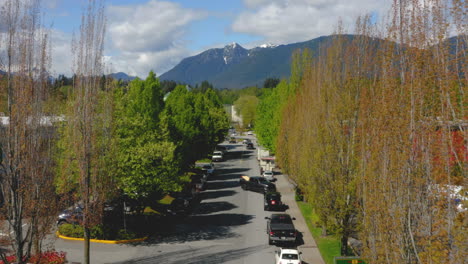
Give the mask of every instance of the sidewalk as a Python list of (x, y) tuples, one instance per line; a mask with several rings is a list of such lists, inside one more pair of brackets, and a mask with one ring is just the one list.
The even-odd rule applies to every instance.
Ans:
[(295, 200), (295, 194), (294, 187), (289, 182), (285, 175), (276, 175), (277, 180), (276, 185), (277, 189), (282, 195), (282, 201), (289, 206), (289, 209), (285, 212), (296, 218), (294, 223), (297, 230), (302, 233), (304, 244), (297, 248), (302, 252), (302, 259), (308, 264), (325, 264), (325, 263), (310, 232), (304, 219), (299, 209)]

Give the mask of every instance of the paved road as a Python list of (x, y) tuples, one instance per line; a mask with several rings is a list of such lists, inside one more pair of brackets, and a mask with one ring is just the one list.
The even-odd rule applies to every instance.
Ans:
[[(256, 159), (256, 150), (245, 150), (244, 145), (230, 144), (228, 160), (216, 164), (216, 174), (208, 183), (207, 190), (201, 194), (203, 199), (193, 215), (176, 223), (172, 223), (164, 227), (162, 231), (145, 242), (128, 245), (114, 245), (91, 243), (91, 263), (166, 263), (170, 264), (187, 263), (204, 263), (208, 264), (229, 263), (234, 264), (254, 263), (258, 264), (267, 263), (274, 263), (274, 252), (277, 247), (268, 245), (266, 231), (266, 221), (264, 217), (271, 214), (263, 210), (263, 198), (262, 194), (241, 190), (238, 181), (241, 175), (255, 176), (259, 174), (259, 168)], [(70, 262), (80, 263), (82, 259), (83, 242), (68, 241), (57, 239), (55, 243), (55, 249), (65, 251)], [(284, 190), (289, 187), (287, 182), (282, 177), (279, 182)]]

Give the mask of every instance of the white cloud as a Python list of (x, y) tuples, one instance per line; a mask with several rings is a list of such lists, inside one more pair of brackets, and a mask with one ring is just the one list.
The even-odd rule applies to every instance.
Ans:
[(52, 60), (52, 75), (56, 76), (60, 74), (64, 74), (67, 76), (72, 76), (72, 64), (73, 60), (72, 57), (71, 45), (72, 35), (61, 31), (55, 30), (51, 30), (50, 35), (51, 50)]
[(236, 32), (262, 36), (264, 42), (270, 42), (276, 44), (283, 44), (308, 40), (324, 35), (329, 35), (333, 33), (339, 19), (343, 20), (343, 24), (347, 28), (351, 29), (358, 15), (364, 15), (372, 12), (381, 15), (387, 10), (392, 1), (384, 0), (275, 0), (271, 1), (261, 0), (244, 0), (244, 4), (251, 9), (240, 14), (235, 20), (231, 29)]
[(114, 56), (108, 56), (108, 72), (124, 72), (130, 75), (137, 76), (141, 78), (145, 78), (151, 69), (158, 75), (158, 76), (170, 69), (178, 63), (179, 63), (181, 59), (190, 55), (188, 51), (184, 48), (175, 46), (165, 50), (154, 52), (123, 52)]
[(111, 6), (108, 8), (109, 20), (109, 34), (114, 55), (110, 57), (110, 61), (113, 65), (111, 66), (117, 71), (123, 71), (145, 77), (149, 70), (153, 69), (159, 74), (171, 68), (184, 57), (188, 55), (188, 52), (184, 45), (185, 43), (184, 37), (190, 22), (203, 18), (206, 14), (204, 12), (183, 8), (179, 4), (155, 0), (151, 0), (146, 3), (142, 4), (119, 6)]

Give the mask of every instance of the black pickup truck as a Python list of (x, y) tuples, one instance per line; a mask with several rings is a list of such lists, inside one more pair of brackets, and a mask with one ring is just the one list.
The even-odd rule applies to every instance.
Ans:
[(270, 191), (274, 191), (276, 190), (276, 186), (272, 183), (267, 180), (263, 177), (258, 176), (254, 177), (245, 176), (241, 176), (240, 181), (240, 186), (245, 190), (250, 190), (258, 192), (265, 193)]
[(265, 219), (268, 219), (267, 225), (267, 229), (269, 245), (280, 243), (296, 243), (297, 232), (292, 221), (296, 219), (291, 217), (287, 214), (272, 214), (271, 217), (265, 217)]

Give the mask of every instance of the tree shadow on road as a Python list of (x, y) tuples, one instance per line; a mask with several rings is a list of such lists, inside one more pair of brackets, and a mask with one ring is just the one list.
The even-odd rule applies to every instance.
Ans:
[(219, 198), (223, 197), (232, 196), (238, 192), (231, 190), (220, 190), (218, 191), (206, 191), (199, 194), (201, 199), (202, 200), (206, 200)]
[(220, 174), (219, 178), (224, 178), (224, 176), (229, 174), (236, 173), (244, 172), (250, 170), (250, 168), (222, 168), (224, 169), (219, 169), (215, 172), (217, 172), (219, 176)]
[(149, 264), (156, 263), (179, 264), (218, 264), (239, 259), (267, 248), (266, 244), (257, 246), (247, 247), (243, 248), (217, 251), (213, 251), (213, 247), (209, 247), (194, 249), (187, 249), (170, 252), (148, 257), (139, 258), (137, 259), (124, 261), (119, 263)]
[(147, 240), (139, 243), (130, 244), (136, 246), (157, 244), (164, 243), (181, 243), (194, 241), (222, 239), (236, 237), (239, 235), (230, 230), (234, 227), (248, 224), (255, 217), (252, 215), (239, 214), (221, 213), (223, 214), (207, 215), (195, 215), (180, 219), (177, 221), (155, 223), (156, 225), (160, 225), (152, 236)]
[(220, 179), (225, 181), (234, 180), (239, 180), (241, 176), (246, 175), (246, 173), (229, 173), (231, 174), (223, 175)]
[(219, 201), (217, 202), (204, 202), (202, 203), (198, 206), (196, 214), (199, 215), (215, 213), (217, 212), (224, 211), (233, 210), (231, 209), (237, 208), (237, 206), (231, 203), (224, 201)]
[(295, 246), (297, 247), (305, 244), (304, 240), (303, 239), (303, 233), (298, 231), (299, 230), (296, 230), (297, 234), (296, 242)]
[(239, 181), (219, 181), (215, 182), (208, 182), (207, 185), (207, 190), (216, 190), (230, 188), (234, 188), (240, 186), (239, 183)]
[(241, 150), (239, 151), (231, 151), (227, 153), (226, 157), (229, 159), (236, 159), (245, 157), (250, 156), (253, 154), (252, 151)]

